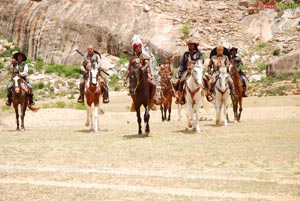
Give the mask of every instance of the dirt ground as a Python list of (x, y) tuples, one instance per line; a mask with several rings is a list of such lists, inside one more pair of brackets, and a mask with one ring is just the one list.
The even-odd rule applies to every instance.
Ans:
[[(185, 129), (187, 125), (184, 109), (182, 113), (182, 121), (177, 121), (178, 115), (174, 104), (171, 122), (161, 122), (160, 111), (151, 111), (150, 124), (151, 133), (149, 137), (137, 135), (137, 126), (135, 113), (128, 112), (131, 101), (125, 92), (111, 93), (111, 103), (101, 106), (106, 113), (100, 117), (100, 133), (91, 133), (84, 125), (86, 112), (82, 110), (64, 109), (42, 109), (36, 113), (27, 111), (25, 122), (26, 132), (15, 131), (15, 119), (13, 111), (1, 112), (0, 118), (0, 200), (31, 200), (134, 200), (275, 200), (300, 200), (300, 96), (249, 97), (244, 99), (244, 108), (241, 122), (218, 127), (214, 124), (215, 112), (212, 106), (207, 113), (201, 108), (201, 114), (211, 117), (214, 121), (200, 121), (201, 133), (196, 133)], [(231, 106), (228, 113), (232, 121), (233, 114)]]

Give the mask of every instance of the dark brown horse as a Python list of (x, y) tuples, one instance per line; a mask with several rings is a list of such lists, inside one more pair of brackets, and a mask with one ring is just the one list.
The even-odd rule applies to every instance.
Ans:
[(137, 117), (138, 127), (138, 135), (142, 134), (141, 118), (141, 114), (140, 107), (143, 105), (145, 109), (144, 118), (144, 122), (146, 125), (145, 131), (145, 135), (149, 135), (150, 131), (149, 121), (150, 117), (150, 106), (149, 108), (150, 102), (150, 88), (148, 80), (148, 72), (143, 69), (139, 67), (135, 67), (131, 72), (131, 81), (133, 85), (134, 90), (132, 94), (132, 97)]
[[(18, 128), (15, 129), (20, 130), (19, 117), (21, 115), (21, 130), (23, 131), (25, 130), (24, 121), (25, 114), (27, 107), (32, 111), (36, 112), (37, 111), (41, 108), (30, 106), (29, 101), (29, 96), (28, 98), (29, 91), (30, 89), (22, 78), (18, 73), (14, 73), (12, 76), (12, 84), (13, 82), (12, 92), (13, 96), (12, 97), (13, 106), (15, 110), (17, 127)], [(21, 113), (20, 115), (18, 107), (20, 105), (21, 109)]]
[[(173, 87), (172, 81), (170, 79), (167, 75), (162, 75), (161, 77), (161, 81), (160, 106), (161, 113), (162, 117), (162, 121), (170, 121), (171, 119), (171, 113), (172, 99), (173, 95), (175, 98), (175, 91)], [(168, 112), (168, 118), (167, 115), (167, 110)]]
[[(234, 116), (234, 121), (240, 122), (241, 114), (243, 109), (242, 106), (242, 101), (243, 95), (242, 97), (243, 91), (243, 86), (241, 78), (238, 72), (237, 65), (234, 61), (230, 68), (230, 72), (232, 79), (234, 83), (235, 91), (238, 98), (235, 101), (232, 97), (233, 108)], [(238, 111), (239, 109), (239, 113)]]

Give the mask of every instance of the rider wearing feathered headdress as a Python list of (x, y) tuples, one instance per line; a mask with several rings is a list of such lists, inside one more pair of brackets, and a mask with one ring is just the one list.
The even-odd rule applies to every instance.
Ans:
[[(150, 90), (150, 107), (152, 110), (156, 110), (155, 105), (156, 104), (158, 104), (158, 102), (155, 98), (156, 92), (156, 86), (152, 81), (153, 76), (152, 73), (150, 66), (150, 60), (149, 56), (143, 53), (142, 50), (142, 44), (143, 46), (141, 39), (135, 35), (132, 41), (133, 55), (130, 60), (129, 63), (125, 81), (126, 80), (127, 81), (131, 72), (131, 67), (132, 69), (133, 65), (137, 65), (142, 68), (148, 71), (148, 79)], [(133, 95), (134, 91), (130, 81), (130, 85), (129, 88), (132, 99), (134, 101)], [(133, 101), (130, 111), (133, 112), (135, 111), (134, 103)]]

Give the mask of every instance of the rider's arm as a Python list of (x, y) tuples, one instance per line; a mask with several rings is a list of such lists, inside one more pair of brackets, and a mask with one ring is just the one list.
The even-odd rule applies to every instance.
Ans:
[(26, 77), (28, 74), (28, 65), (25, 63), (24, 65), (23, 72), (20, 72), (20, 74), (22, 77)]

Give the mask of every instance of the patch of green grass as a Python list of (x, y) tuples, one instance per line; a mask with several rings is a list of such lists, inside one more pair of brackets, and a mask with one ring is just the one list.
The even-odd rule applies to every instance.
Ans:
[(68, 98), (68, 99), (72, 100), (70, 99), (75, 99), (75, 98), (74, 94), (71, 94)]
[(294, 175), (300, 175), (300, 172), (294, 172)]
[(0, 98), (6, 98), (7, 97), (7, 93), (6, 89), (1, 88), (0, 91)]
[(191, 29), (190, 29), (188, 24), (185, 24), (182, 28), (181, 30), (184, 35), (186, 36), (191, 33)]
[(35, 66), (34, 66), (36, 71), (41, 72), (43, 71), (44, 66), (44, 62), (42, 57), (37, 57), (36, 61)]
[(120, 83), (119, 84), (120, 79), (117, 75), (114, 75), (110, 76), (110, 83), (109, 81), (110, 87), (114, 89), (114, 91), (119, 91), (124, 88)]
[(77, 103), (76, 102), (75, 109), (81, 110), (85, 110), (86, 109), (85, 104)]
[(78, 66), (73, 66), (61, 65), (51, 64), (47, 66), (45, 70), (45, 73), (52, 74), (50, 73), (55, 73), (59, 75), (59, 76), (63, 76), (69, 78), (79, 78), (81, 73), (80, 67)]
[(264, 87), (269, 86), (274, 82), (274, 79), (271, 77), (262, 77), (261, 82), (262, 83)]
[(261, 72), (263, 72), (261, 71), (266, 70), (266, 67), (267, 65), (263, 63), (259, 63), (257, 66), (257, 67), (260, 73)]
[(1, 61), (0, 64), (0, 69), (4, 68), (4, 65)]
[(259, 50), (263, 49), (267, 47), (267, 43), (259, 43), (256, 48), (258, 50)]
[(277, 95), (281, 96), (285, 95), (285, 91), (287, 90), (287, 86), (279, 86), (275, 88), (269, 93), (267, 94), (269, 95), (276, 96)]
[(45, 86), (44, 82), (40, 81), (38, 82), (39, 83), (33, 84), (32, 88), (33, 86), (33, 89), (43, 89)]
[(7, 111), (12, 110), (12, 106), (3, 105), (2, 107), (1, 105), (1, 110), (3, 111)]
[(51, 103), (43, 104), (43, 108), (66, 108), (67, 105), (66, 104), (64, 101), (56, 101), (58, 102)]
[(120, 55), (120, 57), (116, 64), (118, 66), (124, 65), (125, 63), (129, 62), (130, 58), (131, 57), (126, 54), (122, 52)]

